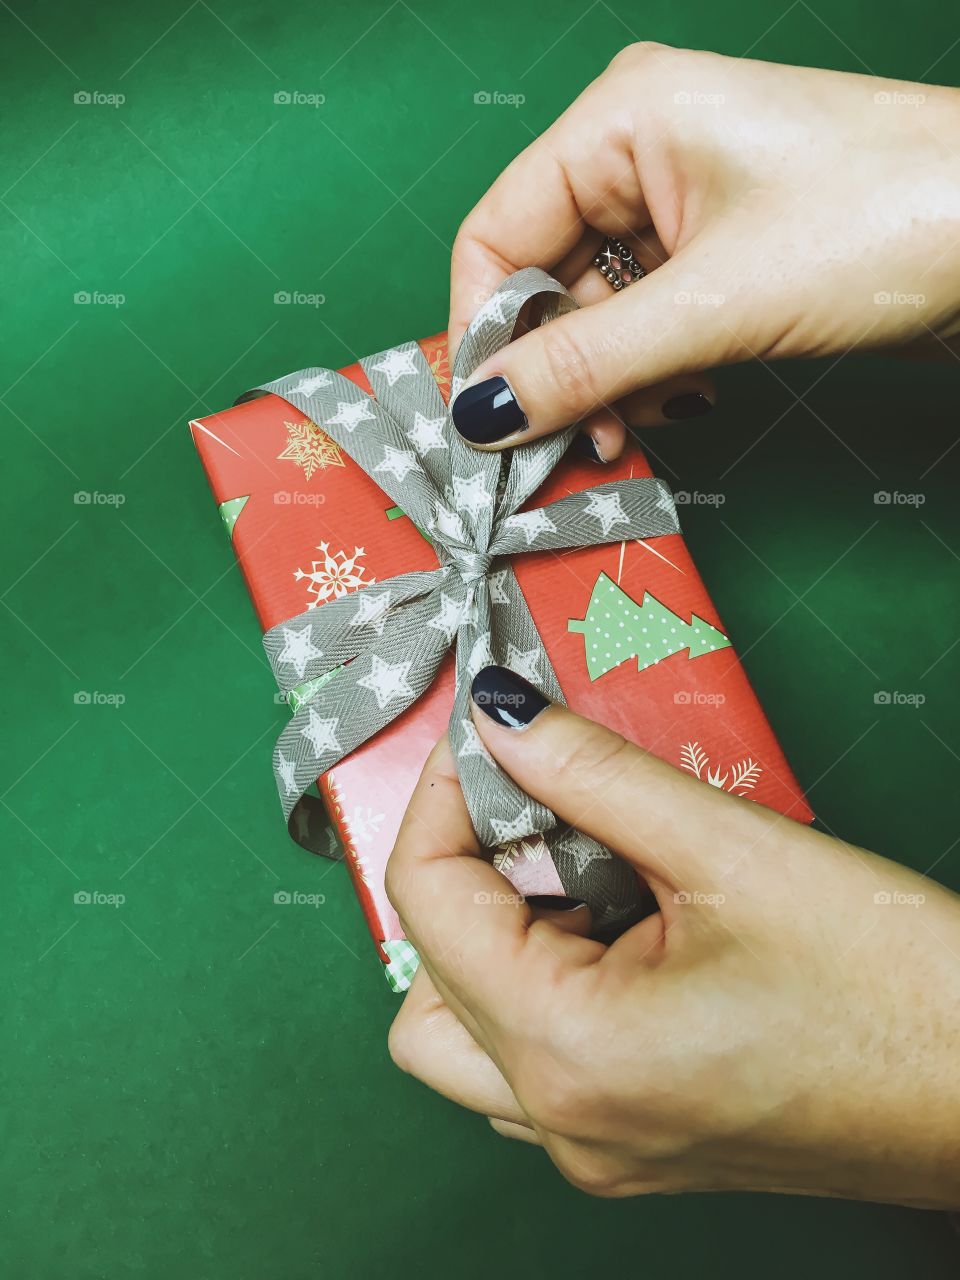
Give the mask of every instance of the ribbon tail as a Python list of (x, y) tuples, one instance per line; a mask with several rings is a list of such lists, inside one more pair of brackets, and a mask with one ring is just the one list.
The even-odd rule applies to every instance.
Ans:
[(316, 838), (309, 821), (316, 801), (306, 794), (317, 778), (390, 723), (422, 695), (431, 684), (452, 640), (451, 630), (437, 624), (444, 614), (439, 591), (402, 607), (386, 624), (381, 639), (367, 654), (345, 664), (293, 716), (278, 739), (273, 756), (274, 772), (283, 811), (292, 838), (315, 852)]

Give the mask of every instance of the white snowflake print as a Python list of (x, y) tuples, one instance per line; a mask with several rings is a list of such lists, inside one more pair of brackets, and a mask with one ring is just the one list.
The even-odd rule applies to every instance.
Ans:
[(755, 788), (762, 772), (762, 766), (754, 761), (752, 757), (746, 757), (730, 766), (728, 770), (721, 773), (719, 765), (716, 769), (710, 768), (710, 758), (697, 741), (684, 743), (680, 752), (681, 767), (712, 786), (736, 795), (744, 796)]
[(357, 806), (348, 820), (349, 829), (355, 842), (367, 844), (371, 842), (380, 829), (385, 819), (385, 814), (376, 812), (369, 806)]
[(344, 551), (330, 553), (328, 542), (321, 542), (316, 549), (322, 553), (322, 559), (314, 560), (309, 572), (298, 568), (293, 575), (298, 580), (309, 580), (308, 592), (315, 597), (307, 606), (312, 610), (329, 600), (338, 599), (352, 590), (377, 580), (365, 577), (366, 570), (356, 562), (366, 553), (362, 547), (356, 547), (352, 557)]

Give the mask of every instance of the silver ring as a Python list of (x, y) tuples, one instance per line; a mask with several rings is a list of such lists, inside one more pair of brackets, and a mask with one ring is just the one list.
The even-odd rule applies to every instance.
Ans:
[(614, 237), (607, 237), (593, 263), (615, 291), (620, 291), (626, 286), (641, 279), (646, 275), (646, 271), (636, 259), (632, 250), (622, 241)]

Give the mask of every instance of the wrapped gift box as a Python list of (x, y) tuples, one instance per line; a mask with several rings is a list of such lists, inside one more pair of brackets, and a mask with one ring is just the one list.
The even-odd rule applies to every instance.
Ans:
[[(514, 558), (514, 570), (570, 706), (703, 781), (807, 823), (813, 816), (771, 730), (680, 534)], [(435, 568), (438, 561), (427, 538), (323, 430), (278, 396), (266, 395), (189, 424), (263, 631), (362, 586), (413, 570)], [(417, 961), (384, 891), (385, 867), (409, 798), (430, 750), (445, 729), (453, 699), (452, 651), (428, 692), (390, 725), (319, 778), (319, 789), (342, 841), (353, 882), (392, 985), (399, 991), (408, 985)], [(599, 483), (653, 474), (641, 450), (631, 445), (618, 462), (601, 467), (571, 450), (526, 506), (538, 506)], [(523, 893), (563, 893), (544, 843), (534, 838), (492, 850), (493, 862)], [(418, 342), (446, 401), (451, 386), (444, 334)], [(359, 363), (340, 371), (370, 394), (370, 387)]]

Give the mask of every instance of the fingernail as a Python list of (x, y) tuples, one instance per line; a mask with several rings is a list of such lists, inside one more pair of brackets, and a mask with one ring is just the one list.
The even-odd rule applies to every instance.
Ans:
[(527, 427), (527, 420), (506, 380), (498, 375), (462, 390), (456, 398), (451, 409), (454, 424), (461, 437), (473, 444), (493, 444)]
[(595, 440), (587, 433), (580, 431), (576, 436), (573, 443), (573, 447), (577, 453), (591, 461), (606, 465), (606, 460), (602, 455)]
[(703, 416), (711, 412), (714, 406), (705, 396), (699, 393), (689, 393), (676, 396), (666, 401), (662, 407), (662, 411), (665, 417), (671, 420), (683, 420)]
[(486, 715), (499, 725), (517, 729), (527, 727), (545, 709), (550, 705), (550, 701), (531, 684), (508, 668), (497, 666), (487, 666), (476, 675), (471, 685), (471, 695), (474, 702)]
[(526, 900), (528, 905), (544, 910), (559, 912), (574, 911), (579, 910), (588, 904), (580, 900), (554, 895), (527, 895)]

